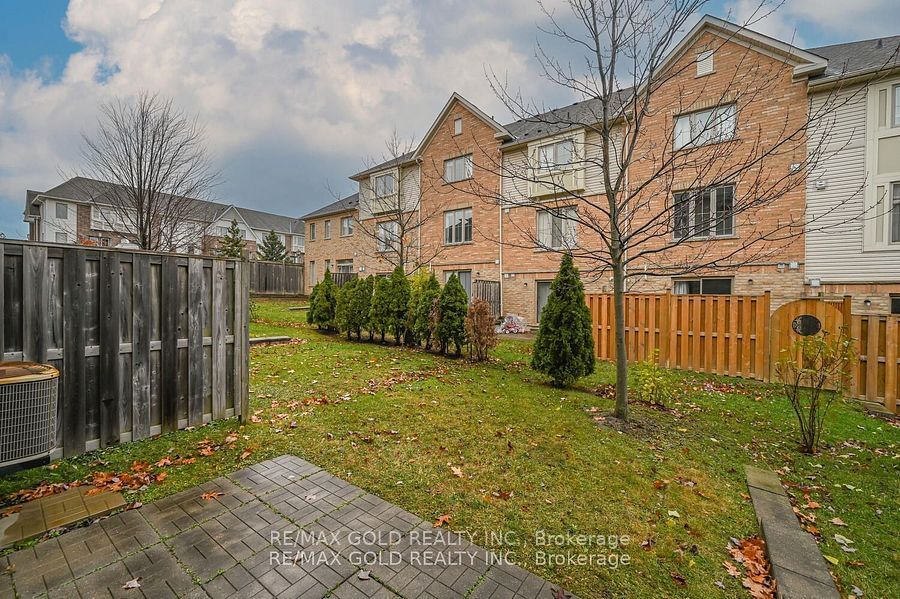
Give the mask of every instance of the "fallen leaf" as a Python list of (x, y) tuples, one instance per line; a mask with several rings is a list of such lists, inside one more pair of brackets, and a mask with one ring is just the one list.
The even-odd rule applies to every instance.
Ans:
[(216, 499), (224, 495), (224, 493), (220, 492), (206, 492), (201, 495), (201, 498), (205, 500), (209, 500)]
[(686, 586), (686, 579), (682, 575), (675, 571), (671, 571), (670, 576), (677, 585), (682, 587)]
[(823, 553), (823, 557), (830, 563), (834, 565), (838, 565), (839, 561), (838, 559), (832, 556)]
[(439, 516), (433, 525), (434, 528), (438, 528), (444, 526), (442, 525), (447, 524), (451, 521), (451, 517), (449, 514), (445, 514)]
[(464, 475), (462, 470), (461, 467), (455, 466), (450, 466), (451, 471), (453, 475), (459, 478), (464, 478)]
[(362, 570), (358, 573), (357, 578), (360, 580), (370, 580), (371, 578), (371, 574), (369, 570)]
[(243, 461), (244, 460), (248, 458), (249, 458), (252, 453), (249, 449), (245, 449), (239, 456), (239, 460)]
[(140, 581), (141, 577), (138, 577), (128, 581), (124, 584), (122, 586), (123, 589), (136, 589), (141, 587)]
[(732, 562), (728, 561), (724, 561), (723, 564), (727, 571), (729, 575), (735, 578), (740, 577), (741, 573), (740, 570), (735, 567)]
[(831, 524), (835, 525), (836, 526), (846, 527), (848, 525), (840, 518), (837, 517), (830, 520)]
[(667, 515), (673, 518), (680, 518), (680, 515), (678, 511), (674, 510), (669, 510)]

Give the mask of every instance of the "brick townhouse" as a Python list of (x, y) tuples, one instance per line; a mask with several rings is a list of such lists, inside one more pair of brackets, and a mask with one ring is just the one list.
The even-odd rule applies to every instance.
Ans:
[[(80, 177), (75, 177), (44, 192), (27, 190), (24, 219), (29, 225), (28, 240), (76, 244), (90, 244), (107, 247), (129, 246), (127, 225), (113, 226), (117, 220), (115, 211), (110, 208), (107, 199), (114, 184)], [(256, 258), (258, 246), (270, 231), (274, 231), (285, 246), (291, 261), (301, 262), (304, 249), (304, 223), (299, 219), (222, 203), (193, 199), (191, 211), (193, 227), (199, 232), (196, 242), (176, 248), (179, 252), (210, 254), (215, 252), (219, 242), (233, 221), (237, 222), (252, 260)]]
[[(673, 202), (673, 222), (665, 223), (666, 235), (698, 238), (665, 251), (650, 266), (659, 276), (641, 276), (641, 263), (630, 266), (634, 291), (669, 291), (674, 293), (757, 294), (770, 290), (774, 308), (794, 297), (851, 292), (858, 310), (900, 310), (900, 240), (900, 165), (891, 149), (900, 131), (900, 80), (883, 78), (899, 71), (895, 53), (900, 37), (803, 50), (713, 17), (704, 17), (664, 61), (668, 76), (653, 98), (638, 148), (640, 157), (627, 171), (630, 181), (651, 181), (646, 190), (650, 214), (663, 212), (663, 203)], [(582, 247), (602, 247), (601, 242), (560, 214), (560, 209), (591, 210), (584, 202), (556, 195), (553, 187), (510, 174), (523, 169), (546, 168), (565, 178), (567, 188), (592, 201), (603, 201), (600, 169), (596, 166), (597, 134), (586, 127), (598, 112), (596, 100), (581, 101), (529, 120), (500, 125), (458, 94), (453, 94), (415, 151), (352, 176), (360, 185), (356, 206), (343, 205), (342, 218), (363, 223), (380, 216), (367, 205), (404, 178), (418, 179), (418, 210), (424, 220), (416, 241), (422, 262), (431, 266), (442, 280), (455, 271), (471, 293), (472, 280), (494, 281), (501, 286), (502, 312), (522, 315), (528, 323), (536, 323), (559, 262), (559, 254), (539, 247), (563, 249), (570, 236)], [(343, 259), (344, 268), (376, 274), (386, 269), (365, 241), (322, 240), (315, 261)], [(867, 90), (834, 112), (837, 128), (818, 121), (805, 130), (810, 107), (849, 71), (855, 88)], [(818, 210), (828, 213), (875, 207), (881, 218), (845, 218), (842, 242), (835, 241), (834, 232), (811, 226), (807, 196), (816, 198)], [(836, 131), (833, 153), (823, 152), (812, 182), (805, 180), (804, 162), (824, 130)], [(610, 274), (580, 260), (588, 291), (612, 291)], [(766, 147), (776, 148), (757, 164), (724, 181), (724, 174)], [(743, 211), (734, 208), (742, 194), (770, 194), (777, 199)], [(722, 123), (715, 136), (693, 140), (694, 123), (707, 119)], [(719, 259), (716, 269), (681, 275), (683, 265), (702, 255), (705, 261)], [(662, 160), (685, 166), (672, 169), (671, 179), (654, 186), (652, 172)], [(743, 246), (756, 233), (778, 229), (783, 234), (747, 249)], [(855, 205), (850, 190), (854, 185), (867, 189)], [(866, 181), (867, 163), (878, 166), (873, 182)], [(827, 257), (842, 246), (841, 265)], [(337, 254), (352, 246), (354, 262)], [(815, 256), (815, 273), (808, 272), (807, 256)], [(545, 201), (555, 210), (535, 208), (535, 200)], [(855, 119), (851, 134), (840, 122)], [(554, 113), (567, 125), (554, 128)], [(621, 90), (620, 99), (627, 100), (633, 90)], [(702, 184), (707, 180), (719, 181), (713, 188)], [(644, 224), (639, 213), (632, 226)], [(664, 237), (647, 243), (666, 244)]]

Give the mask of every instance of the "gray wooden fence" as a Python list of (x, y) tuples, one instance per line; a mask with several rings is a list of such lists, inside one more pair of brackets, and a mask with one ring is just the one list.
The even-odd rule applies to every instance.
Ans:
[(496, 318), (500, 317), (501, 298), (500, 293), (500, 282), (487, 280), (474, 280), (472, 289), (473, 299), (481, 299), (489, 303), (492, 315)]
[(255, 294), (266, 295), (302, 295), (304, 291), (304, 269), (302, 264), (286, 262), (276, 262), (254, 261), (250, 263), (250, 291)]
[(247, 415), (249, 358), (248, 311), (249, 268), (240, 260), (0, 240), (0, 351), (4, 360), (25, 360), (52, 364), (61, 371), (57, 421), (57, 448), (54, 457), (68, 456), (225, 417)]

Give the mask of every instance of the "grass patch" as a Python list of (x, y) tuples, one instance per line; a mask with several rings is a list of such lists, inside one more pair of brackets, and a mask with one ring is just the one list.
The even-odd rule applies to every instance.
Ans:
[[(154, 462), (166, 455), (197, 455), (197, 443), (208, 438), (219, 444), (234, 431), (240, 440), (190, 464), (168, 467), (168, 479), (130, 496), (145, 503), (255, 462), (286, 453), (294, 453), (428, 520), (449, 513), (451, 528), (471, 532), (476, 542), (500, 550), (507, 549), (484, 535), (492, 531), (511, 531), (519, 543), (514, 552), (522, 565), (584, 597), (616, 596), (743, 597), (747, 594), (722, 566), (729, 537), (744, 537), (758, 532), (742, 475), (744, 463), (780, 470), (784, 479), (806, 487), (810, 499), (823, 507), (800, 510), (816, 517), (823, 553), (838, 559), (834, 569), (845, 596), (854, 585), (870, 597), (890, 596), (900, 585), (895, 537), (900, 525), (897, 485), (898, 429), (894, 423), (870, 416), (849, 402), (835, 407), (825, 437), (826, 449), (817, 457), (797, 453), (790, 406), (773, 386), (688, 373), (678, 374), (688, 398), (663, 410), (634, 404), (634, 425), (625, 433), (596, 420), (614, 406), (602, 389), (615, 379), (611, 364), (600, 364), (596, 373), (570, 390), (555, 389), (529, 367), (531, 342), (503, 340), (486, 365), (445, 358), (422, 351), (347, 341), (342, 337), (322, 334), (300, 322), (306, 313), (286, 310), (294, 301), (259, 300), (251, 335), (288, 335), (305, 342), (251, 350), (251, 407), (260, 421), (240, 428), (234, 419), (93, 453), (0, 479), (2, 495), (45, 481), (54, 482), (85, 478), (92, 470), (125, 470), (137, 459)], [(575, 533), (628, 537), (631, 542), (615, 552), (629, 554), (632, 563), (616, 568), (538, 563), (535, 540), (540, 531), (555, 535)], [(853, 540), (856, 553), (843, 553), (833, 538), (837, 532)], [(579, 547), (561, 547), (549, 551), (578, 554)], [(687, 580), (683, 587), (673, 582), (673, 573)], [(593, 547), (583, 553), (607, 553), (605, 548)], [(839, 517), (847, 527), (829, 523)]]

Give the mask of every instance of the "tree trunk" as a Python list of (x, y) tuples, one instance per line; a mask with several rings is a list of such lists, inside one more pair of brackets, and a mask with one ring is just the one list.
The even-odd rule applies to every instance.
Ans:
[(625, 339), (625, 304), (624, 300), (625, 288), (624, 266), (619, 256), (613, 260), (615, 331), (616, 363), (616, 395), (615, 416), (623, 420), (628, 420), (628, 369)]

